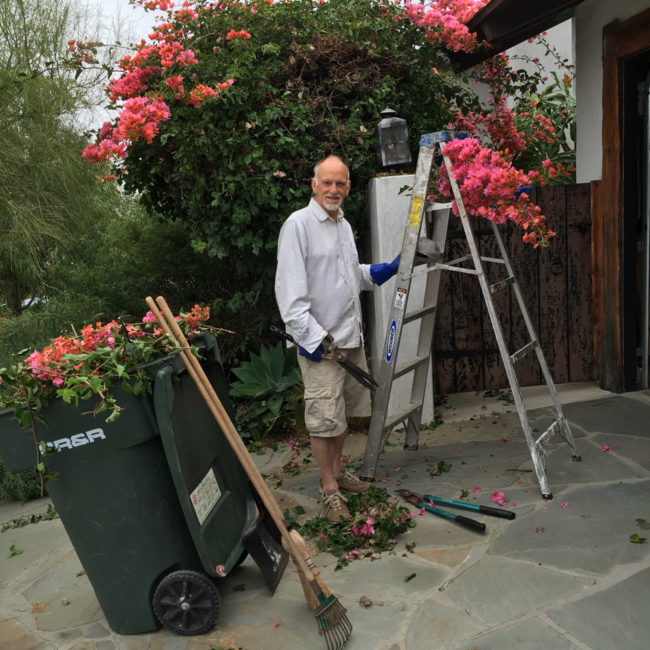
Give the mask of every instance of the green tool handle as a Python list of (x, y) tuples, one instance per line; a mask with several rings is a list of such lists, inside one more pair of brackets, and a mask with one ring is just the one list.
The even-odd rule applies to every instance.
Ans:
[(483, 514), (511, 520), (516, 517), (516, 513), (513, 511), (500, 509), (488, 506), (472, 504), (466, 502), (425, 495), (424, 498), (441, 504), (462, 509), (471, 510)]
[(461, 515), (457, 515), (425, 503), (421, 503), (417, 505), (424, 508), (427, 511), (447, 519), (452, 520), (461, 525), (479, 532), (484, 532), (486, 528), (485, 524), (483, 523)]

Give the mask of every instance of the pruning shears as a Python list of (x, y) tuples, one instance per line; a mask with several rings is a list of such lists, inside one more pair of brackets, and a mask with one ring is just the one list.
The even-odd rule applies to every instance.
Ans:
[(438, 503), (461, 509), (470, 510), (493, 516), (509, 519), (514, 519), (516, 515), (513, 511), (501, 510), (493, 507), (477, 505), (464, 502), (427, 495), (423, 495), (406, 489), (400, 489), (397, 492), (404, 500), (435, 515), (452, 520), (459, 524), (480, 532), (484, 532), (486, 528), (485, 524), (470, 518), (452, 513), (437, 507), (435, 504)]
[[(367, 372), (356, 364), (344, 357), (335, 344), (323, 341), (325, 352), (322, 358), (332, 360), (338, 363), (355, 379), (364, 387), (370, 389), (376, 388), (378, 385), (375, 379)], [(285, 331), (275, 326), (271, 326), (270, 330), (275, 334), (294, 344), (297, 348), (298, 345), (291, 335)]]

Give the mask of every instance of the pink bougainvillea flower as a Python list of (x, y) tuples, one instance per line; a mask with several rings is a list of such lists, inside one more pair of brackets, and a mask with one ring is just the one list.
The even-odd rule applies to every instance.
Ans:
[(426, 514), (424, 513), (426, 512), (424, 507), (423, 507), (418, 511), (418, 515), (422, 516), (422, 515)]
[(374, 520), (372, 517), (367, 517), (365, 521), (360, 525), (355, 523), (351, 528), (352, 533), (357, 536), (365, 536), (369, 537), (375, 535)]
[(502, 506), (506, 506), (505, 494), (501, 491), (499, 491), (492, 494), (491, 493), (490, 500), (493, 502), (498, 504)]
[(603, 451), (606, 452), (610, 452), (611, 450), (611, 446), (607, 444), (604, 444), (602, 448)]
[(569, 506), (568, 502), (562, 502), (561, 505), (562, 508), (568, 508)]
[(477, 485), (475, 485), (472, 490), (475, 494), (476, 493), (480, 492), (480, 487)]

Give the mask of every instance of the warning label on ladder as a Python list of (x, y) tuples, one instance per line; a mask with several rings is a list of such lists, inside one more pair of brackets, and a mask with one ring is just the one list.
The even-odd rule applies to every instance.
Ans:
[(400, 310), (404, 310), (405, 305), (406, 301), (407, 291), (405, 288), (398, 288), (395, 295), (394, 307)]

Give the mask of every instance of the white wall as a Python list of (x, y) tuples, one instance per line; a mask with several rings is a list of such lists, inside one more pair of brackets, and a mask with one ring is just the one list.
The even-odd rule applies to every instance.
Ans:
[[(510, 65), (516, 69), (522, 68), (529, 72), (534, 72), (538, 69), (536, 65), (527, 62), (518, 58), (523, 56), (529, 59), (538, 58), (548, 73), (549, 81), (553, 81), (550, 72), (554, 70), (559, 73), (560, 77), (565, 73), (557, 70), (557, 61), (555, 57), (546, 55), (546, 48), (535, 40), (531, 43), (523, 42), (507, 50), (506, 54), (510, 57)], [(555, 51), (561, 60), (567, 59), (570, 64), (575, 63), (575, 40), (573, 20), (569, 19), (549, 29), (544, 38)]]
[[(372, 263), (389, 262), (401, 251), (410, 203), (410, 191), (399, 193), (402, 187), (412, 187), (414, 175), (400, 175), (373, 179), (370, 184), (368, 204), (370, 223)], [(372, 375), (378, 378), (380, 361), (382, 357), (395, 285), (395, 277), (373, 290), (368, 324), (370, 355), (368, 359)], [(413, 372), (394, 381), (388, 408), (389, 414), (410, 403), (411, 387)], [(398, 356), (398, 363), (415, 357), (419, 332), (419, 321), (404, 325)], [(413, 278), (409, 292), (408, 311), (412, 311), (423, 304), (426, 278)], [(428, 423), (434, 420), (433, 396), (431, 374), (430, 367), (423, 408), (422, 423)]]
[(602, 168), (602, 28), (616, 19), (622, 21), (650, 8), (650, 0), (586, 0), (576, 7), (575, 19), (576, 35), (576, 88), (577, 110), (577, 182), (587, 182), (601, 179)]

